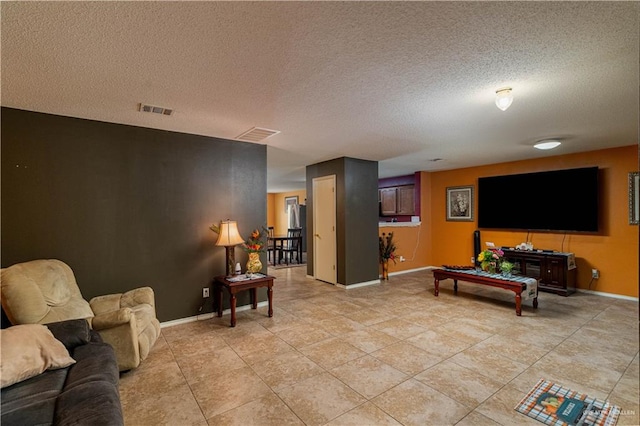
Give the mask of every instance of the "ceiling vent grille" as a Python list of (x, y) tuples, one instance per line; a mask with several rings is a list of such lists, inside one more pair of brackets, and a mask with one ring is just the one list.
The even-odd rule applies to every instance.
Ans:
[(236, 137), (237, 140), (245, 141), (250, 142), (259, 142), (279, 133), (281, 131), (267, 129), (265, 128), (254, 127), (249, 130), (243, 133)]
[(139, 112), (151, 113), (169, 116), (172, 115), (173, 111), (172, 109), (156, 106), (140, 103), (138, 107)]

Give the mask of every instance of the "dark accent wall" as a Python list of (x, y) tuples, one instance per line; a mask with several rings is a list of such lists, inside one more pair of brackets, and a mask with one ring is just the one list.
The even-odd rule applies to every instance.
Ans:
[(343, 157), (337, 159), (311, 165), (306, 167), (307, 195), (307, 234), (310, 242), (307, 247), (308, 274), (313, 276), (313, 179), (321, 176), (336, 175), (336, 196), (337, 280), (339, 284), (348, 285), (379, 279), (378, 262), (378, 162)]
[[(246, 238), (251, 230), (266, 225), (266, 146), (187, 134), (2, 108), (2, 156), (1, 261), (2, 267), (33, 259), (56, 258), (68, 263), (73, 270), (85, 299), (104, 294), (124, 291), (147, 284), (155, 290), (158, 318), (164, 321), (194, 316), (204, 301), (203, 312), (212, 312), (212, 298), (202, 299), (202, 288), (210, 285), (213, 277), (225, 273), (225, 248), (215, 246), (216, 235), (207, 228), (213, 223), (228, 218), (237, 220), (241, 234)], [(248, 256), (237, 246), (236, 259), (244, 266)], [(249, 304), (248, 295), (242, 294), (237, 305)], [(266, 291), (261, 289), (259, 300), (266, 300)]]

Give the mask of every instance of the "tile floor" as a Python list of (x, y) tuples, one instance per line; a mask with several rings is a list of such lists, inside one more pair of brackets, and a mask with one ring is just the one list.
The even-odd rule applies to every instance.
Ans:
[(433, 296), (433, 279), (429, 270), (393, 276), (383, 284), (345, 291), (306, 277), (306, 266), (270, 271), (277, 278), (274, 288), (274, 318), (266, 317), (266, 307), (239, 313), (236, 328), (229, 328), (229, 315), (165, 328), (149, 356), (138, 369), (121, 375), (120, 390), (126, 425), (455, 425), (542, 425), (516, 412), (513, 407), (542, 377), (577, 391), (609, 400), (623, 409), (618, 425), (639, 425), (639, 354), (638, 302), (579, 293), (566, 297), (540, 292), (538, 310), (533, 309), (530, 301), (524, 302), (522, 317), (515, 316), (513, 292), (460, 282), (458, 296), (453, 295), (451, 281), (442, 282), (439, 298)]

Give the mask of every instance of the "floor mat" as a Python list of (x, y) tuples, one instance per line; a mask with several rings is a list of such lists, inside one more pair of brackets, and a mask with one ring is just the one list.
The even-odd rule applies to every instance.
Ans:
[(620, 408), (611, 404), (607, 401), (596, 399), (542, 379), (537, 384), (520, 402), (514, 409), (519, 412), (548, 425), (560, 426), (571, 425), (580, 425), (589, 426), (593, 425), (604, 426), (612, 426), (616, 424), (620, 412)]

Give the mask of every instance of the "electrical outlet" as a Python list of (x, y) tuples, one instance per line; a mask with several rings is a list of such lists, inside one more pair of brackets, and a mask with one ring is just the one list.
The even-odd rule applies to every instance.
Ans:
[(592, 269), (592, 278), (595, 279), (599, 279), (599, 270), (597, 269)]
[(476, 257), (472, 256), (470, 261), (472, 265), (475, 264), (475, 258)]
[(209, 291), (210, 289), (208, 287), (204, 287), (202, 290), (202, 294), (203, 298), (208, 298), (210, 294)]
[(405, 260), (404, 256), (400, 256), (399, 258), (400, 262), (404, 262), (406, 259)]

